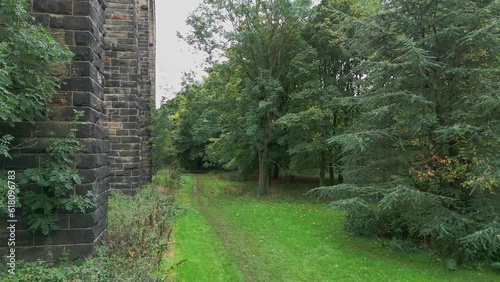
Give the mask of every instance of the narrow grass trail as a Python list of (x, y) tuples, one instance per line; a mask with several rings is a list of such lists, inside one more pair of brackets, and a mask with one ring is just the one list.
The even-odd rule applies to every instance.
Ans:
[(170, 268), (170, 265), (176, 264), (173, 275), (175, 281), (204, 281), (209, 282), (214, 281), (245, 281), (235, 262), (233, 257), (228, 253), (221, 240), (203, 214), (197, 209), (196, 201), (193, 193), (194, 183), (194, 178), (190, 175), (184, 175), (182, 178), (183, 184), (181, 188), (176, 191), (176, 199), (183, 209), (183, 213), (176, 222), (173, 234), (173, 253), (169, 254), (164, 268)]
[(325, 202), (316, 202), (301, 195), (311, 186), (305, 185), (277, 184), (272, 195), (267, 197), (257, 197), (252, 194), (253, 181), (233, 181), (226, 175), (210, 174), (183, 175), (183, 187), (177, 191), (177, 199), (186, 211), (176, 223), (174, 233), (174, 253), (169, 265), (187, 259), (175, 268), (177, 281), (263, 281), (267, 282), (318, 281), (469, 281), (499, 281), (500, 275), (490, 272), (471, 270), (447, 271), (442, 263), (422, 252), (405, 253), (382, 247), (379, 241), (349, 236), (342, 231), (342, 214), (329, 209)]

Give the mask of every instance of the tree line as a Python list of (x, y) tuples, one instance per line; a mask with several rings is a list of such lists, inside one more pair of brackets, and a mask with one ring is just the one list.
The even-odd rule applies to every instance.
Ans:
[[(351, 233), (393, 239), (404, 239), (410, 242), (427, 245), (448, 258), (448, 267), (475, 261), (500, 262), (499, 180), (500, 176), (500, 0), (396, 0), (388, 1), (366, 0), (324, 0), (315, 5), (310, 1), (206, 0), (186, 19), (193, 31), (182, 37), (191, 45), (208, 54), (209, 67), (202, 81), (186, 78), (182, 91), (158, 110), (155, 117), (155, 157), (157, 163), (190, 167), (213, 166), (237, 169), (243, 173), (259, 172), (258, 193), (269, 194), (271, 177), (280, 173), (291, 175), (311, 166), (319, 170), (321, 187), (315, 190), (319, 195), (333, 198), (333, 207), (347, 211), (345, 229)], [(326, 171), (330, 172), (330, 181), (326, 179)]]

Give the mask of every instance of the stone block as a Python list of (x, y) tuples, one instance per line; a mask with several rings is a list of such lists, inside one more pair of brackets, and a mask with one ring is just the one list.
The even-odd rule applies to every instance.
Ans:
[(16, 248), (16, 257), (17, 259), (21, 259), (29, 261), (34, 261), (38, 259), (46, 259), (49, 252), (56, 258), (62, 256), (65, 247), (63, 246), (35, 246), (33, 247), (22, 247)]
[(139, 143), (141, 142), (141, 138), (137, 136), (126, 136), (124, 137), (120, 137), (120, 142), (127, 143)]
[(139, 114), (140, 113), (136, 110), (138, 109), (120, 109), (120, 115), (128, 116), (132, 115), (135, 116)]
[(91, 243), (95, 240), (95, 236), (92, 231), (92, 229), (76, 229), (78, 230), (72, 229), (74, 230), (58, 230), (53, 232), (48, 235), (39, 234), (35, 234), (34, 239), (34, 245), (37, 246), (62, 245), (75, 244)]
[[(140, 156), (142, 156), (141, 151), (137, 150), (133, 151), (119, 151), (118, 154), (120, 157)], [(126, 166), (126, 164), (123, 165)]]
[(108, 217), (106, 216), (104, 217), (102, 217), (97, 223), (97, 224), (92, 227), (92, 230), (95, 236), (98, 236), (104, 232), (108, 226)]
[(32, 0), (33, 10), (34, 13), (40, 13), (61, 14), (65, 14), (67, 15), (72, 14), (73, 1), (69, 0)]
[(90, 46), (93, 41), (95, 41), (95, 39), (92, 34), (88, 31), (75, 31), (74, 36), (75, 36), (74, 41), (75, 39), (75, 45), (80, 46)]
[(49, 26), (49, 15), (45, 14), (34, 14), (32, 15), (35, 21), (41, 25), (47, 27)]
[[(31, 246), (35, 245), (34, 244), (34, 234), (32, 231), (19, 229), (19, 225), (16, 223), (15, 241), (16, 247)], [(2, 228), (2, 232), (0, 232), (0, 238), (1, 242), (6, 242), (2, 244), (2, 247), (6, 246), (6, 244), (8, 241), (10, 237), (10, 232), (7, 231), (5, 226), (5, 228)]]
[[(103, 206), (107, 208), (108, 206), (109, 192), (107, 189), (106, 191), (99, 194), (97, 196), (95, 199), (96, 205), (99, 207)], [(106, 184), (106, 188), (108, 187), (109, 183), (108, 181)]]
[(65, 31), (64, 34), (64, 41), (66, 45), (71, 46), (75, 45), (74, 38), (74, 31)]
[(110, 115), (112, 116), (108, 116), (108, 119), (114, 122), (121, 122), (121, 123), (129, 121), (128, 120), (128, 116), (120, 115)]
[(15, 155), (11, 156), (11, 159), (6, 159), (4, 162), (4, 169), (9, 170), (23, 170), (27, 168), (35, 168), (39, 167), (40, 163), (40, 159), (39, 155), (26, 155), (22, 154), (24, 155)]
[(80, 169), (79, 172), (80, 176), (83, 178), (83, 182), (86, 183), (93, 183), (93, 182), (102, 180), (108, 177), (109, 173), (109, 170), (107, 166), (103, 167), (90, 169)]
[(93, 138), (105, 140), (108, 138), (108, 133), (106, 128), (100, 125), (94, 124), (95, 123), (83, 122), (79, 122), (77, 126), (78, 130), (77, 135), (78, 138), (92, 137)]
[(138, 129), (140, 128), (138, 123), (132, 122), (125, 122), (127, 123), (123, 123), (123, 129)]
[(92, 213), (82, 214), (77, 214), (71, 215), (70, 221), (70, 225), (72, 229), (81, 228), (91, 228), (104, 217), (108, 215), (107, 214), (108, 210), (106, 205), (103, 205), (96, 210)]
[(105, 83), (105, 87), (120, 87), (121, 85), (121, 81), (117, 80), (107, 80)]
[(141, 145), (142, 144), (136, 143), (112, 143), (111, 146), (111, 150), (116, 151), (132, 151), (139, 150)]
[[(108, 189), (109, 178), (107, 176), (107, 178), (97, 181), (91, 182), (93, 183), (79, 184), (75, 185), (75, 190), (77, 195), (83, 195), (81, 196), (87, 195), (87, 192), (90, 191), (95, 195), (99, 195), (109, 190)], [(95, 205), (98, 206), (100, 205)]]
[(104, 166), (106, 166), (108, 162), (108, 158), (104, 155), (100, 154), (93, 154), (91, 155), (79, 155), (77, 156), (76, 167), (78, 169), (89, 169), (98, 168)]
[(92, 256), (94, 254), (96, 245), (95, 240), (93, 244), (81, 244), (65, 245), (63, 250), (69, 254), (69, 258), (73, 259), (74, 258), (80, 258)]
[(111, 104), (112, 104), (112, 108), (128, 108), (128, 102), (113, 101)]
[(128, 116), (128, 122), (132, 123), (136, 123), (139, 122), (139, 117), (137, 116)]
[(86, 16), (67, 16), (55, 15), (51, 15), (50, 18), (50, 25), (49, 23), (50, 28), (58, 29), (75, 30), (92, 30), (92, 26), (90, 18)]
[(95, 68), (93, 68), (92, 64), (88, 62), (73, 62), (72, 65), (72, 70), (71, 75), (73, 76), (80, 77), (91, 76), (95, 77), (95, 73), (94, 75), (92, 75), (91, 71), (95, 72)]
[(92, 62), (93, 60), (93, 56), (92, 52), (93, 52), (91, 48), (87, 46), (70, 46), (70, 49), (75, 55), (73, 59), (75, 60), (73, 61), (81, 61)]
[(140, 168), (140, 164), (138, 163), (133, 163), (131, 164), (124, 164), (124, 170), (135, 170)]
[[(108, 141), (96, 139), (86, 139), (80, 141), (84, 147), (84, 152), (89, 153), (101, 153), (105, 154), (109, 153), (110, 146)], [(107, 129), (103, 127), (103, 130), (107, 131)]]
[(91, 13), (92, 7), (90, 2), (84, 1), (77, 1), (73, 2), (73, 15), (90, 15)]
[(73, 92), (73, 106), (78, 107), (90, 107), (100, 112), (104, 112), (103, 105), (103, 101), (90, 92)]

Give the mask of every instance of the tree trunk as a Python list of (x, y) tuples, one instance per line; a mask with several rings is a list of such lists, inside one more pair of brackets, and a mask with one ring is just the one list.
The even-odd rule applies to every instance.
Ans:
[(269, 170), (267, 166), (268, 154), (268, 144), (263, 144), (262, 148), (263, 149), (259, 151), (259, 171), (258, 192), (260, 194), (268, 194), (270, 190), (270, 179)]
[(335, 184), (334, 175), (334, 171), (333, 162), (330, 161), (328, 164), (329, 176), (329, 185), (333, 185)]
[(279, 166), (276, 164), (274, 164), (273, 169), (273, 174), (272, 172), (273, 176), (272, 179), (276, 179), (275, 180), (279, 178)]
[(321, 153), (320, 162), (320, 181), (319, 186), (324, 186), (325, 184), (325, 178), (326, 162), (325, 153)]

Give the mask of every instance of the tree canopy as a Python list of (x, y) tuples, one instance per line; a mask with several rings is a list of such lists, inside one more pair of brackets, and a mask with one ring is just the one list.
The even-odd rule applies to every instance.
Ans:
[(230, 121), (238, 123), (249, 146), (247, 154), (255, 153), (258, 159), (259, 175), (259, 191), (266, 194), (269, 190), (269, 156), (275, 133), (274, 122), (286, 109), (290, 93), (297, 85), (292, 78), (292, 63), (304, 44), (301, 35), (302, 28), (309, 15), (311, 5), (310, 1), (289, 1), (285, 0), (269, 1), (210, 1), (206, 0), (190, 17), (187, 22), (193, 27), (193, 33), (186, 37), (188, 42), (207, 52), (211, 56), (217, 54), (229, 60), (228, 66), (232, 69), (233, 75), (239, 78), (239, 99), (233, 105), (238, 111), (239, 119)]
[[(308, 1), (239, 1), (207, 0), (187, 19), (194, 31), (184, 37), (188, 43), (209, 54), (212, 63), (203, 81), (190, 84), (175, 98), (164, 105), (160, 112), (166, 111), (177, 156), (206, 165), (238, 169), (244, 173), (259, 172), (259, 193), (269, 193), (270, 172), (294, 174), (308, 168), (316, 168), (320, 177), (318, 194), (334, 199), (333, 207), (346, 210), (345, 229), (352, 233), (389, 239), (403, 239), (427, 245), (457, 264), (479, 260), (500, 261), (499, 187), (500, 179), (500, 79), (500, 2), (495, 0), (413, 1), (398, 0), (388, 1), (324, 0), (314, 6)], [(330, 186), (326, 186), (325, 174), (328, 167), (331, 175)], [(339, 179), (333, 183), (335, 173)]]
[(480, 257), (498, 260), (500, 243), (499, 204), (498, 190), (500, 177), (499, 84), (500, 59), (499, 24), (499, 1), (385, 1), (376, 13), (344, 25), (343, 30), (354, 32), (349, 39), (349, 47), (360, 51), (362, 61), (357, 70), (364, 76), (358, 80), (361, 90), (358, 99), (362, 110), (345, 133), (332, 137), (329, 141), (342, 147), (346, 184), (330, 188), (322, 188), (323, 192), (335, 198), (334, 206), (348, 210), (347, 228), (354, 233), (425, 241), (431, 246), (459, 263)]

